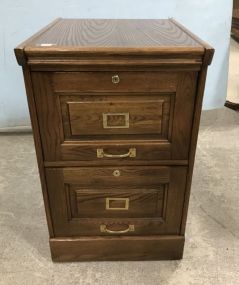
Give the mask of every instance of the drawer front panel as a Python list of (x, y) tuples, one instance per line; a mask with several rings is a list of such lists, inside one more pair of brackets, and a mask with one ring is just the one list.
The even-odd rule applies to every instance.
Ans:
[(66, 73), (62, 72), (58, 72), (54, 73), (52, 82), (54, 91), (59, 92), (101, 92), (99, 91), (107, 92), (124, 92), (147, 91), (159, 91), (168, 92), (175, 91), (177, 86), (178, 78), (178, 74), (175, 72), (166, 73), (158, 72), (129, 72), (125, 71), (121, 72), (115, 71), (117, 72), (68, 72)]
[[(96, 161), (102, 163), (112, 161), (112, 165), (119, 161), (164, 160), (164, 159), (187, 160), (190, 141), (197, 77), (197, 72), (177, 72), (176, 83), (173, 87), (163, 91), (159, 88), (157, 93), (154, 89), (147, 91), (143, 88), (136, 92), (137, 88), (130, 93), (122, 92), (109, 93), (97, 91), (89, 93), (64, 91), (56, 89), (54, 83), (61, 73), (48, 72), (34, 72), (32, 78), (42, 143), (44, 152), (44, 160), (49, 161)], [(162, 73), (156, 72), (150, 72), (154, 81), (160, 80)], [(66, 73), (68, 77), (75, 79), (74, 73)], [(165, 73), (167, 76), (172, 73)]]
[(155, 166), (139, 167), (106, 167), (102, 168), (92, 167), (54, 169), (48, 168), (46, 172), (48, 191), (53, 221), (54, 231), (57, 236), (100, 235), (111, 235), (120, 234), (124, 235), (157, 234), (178, 234), (180, 229), (181, 217), (186, 179), (187, 167), (161, 167)]
[(92, 187), (99, 184), (99, 187), (107, 187), (110, 183), (110, 187), (120, 187), (122, 186), (127, 187), (128, 185), (141, 186), (147, 186), (158, 185), (159, 182), (164, 183), (168, 183), (170, 174), (169, 167), (159, 167), (155, 166), (147, 167), (139, 167), (125, 166), (123, 167), (96, 167), (66, 168), (63, 171), (63, 177), (65, 183), (71, 183), (83, 186), (88, 186)]
[(98, 142), (88, 143), (86, 142), (79, 145), (78, 143), (65, 143), (61, 145), (60, 149), (61, 155), (60, 159), (74, 161), (74, 160), (85, 161), (93, 161), (98, 164), (101, 164), (105, 162), (114, 164), (115, 163), (123, 164), (126, 162), (132, 162), (144, 160), (171, 159), (172, 148), (170, 143), (166, 142), (159, 143), (155, 142), (150, 142), (144, 141), (139, 142), (135, 140), (127, 144), (121, 140), (120, 142)]
[(89, 96), (84, 95), (72, 96), (60, 96), (64, 133), (66, 139), (76, 139), (83, 140), (90, 139), (90, 140), (102, 138), (107, 139), (127, 139), (141, 137), (150, 138), (168, 139), (170, 131), (169, 121), (170, 119), (170, 112), (173, 106), (174, 94), (166, 95), (153, 95), (149, 96), (141, 95), (133, 95), (128, 94), (127, 96), (99, 96), (95, 95)]
[(117, 191), (113, 191), (108, 189), (99, 189), (97, 190), (85, 189), (79, 186), (69, 186), (66, 191), (68, 196), (70, 209), (70, 219), (85, 218), (155, 218), (159, 218), (163, 216), (163, 211), (164, 199), (167, 193), (166, 187), (162, 186), (158, 186), (157, 189), (134, 189), (133, 187), (126, 190), (121, 189)]

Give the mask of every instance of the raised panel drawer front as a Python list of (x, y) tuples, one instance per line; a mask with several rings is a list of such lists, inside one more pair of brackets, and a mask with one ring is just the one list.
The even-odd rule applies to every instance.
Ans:
[(131, 167), (91, 167), (69, 168), (58, 169), (54, 168), (46, 169), (47, 182), (51, 209), (53, 221), (54, 231), (57, 236), (98, 235), (116, 235), (120, 234), (124, 235), (155, 234), (177, 234), (179, 233), (186, 178), (186, 167), (160, 167), (156, 166), (140, 167)]
[(195, 94), (197, 79), (197, 72), (161, 72), (157, 71), (143, 72), (122, 72), (37, 72), (32, 73), (33, 84), (44, 155), (45, 161), (96, 161), (100, 163), (112, 161), (112, 163), (116, 162), (152, 160), (187, 159), (188, 155), (192, 123)]
[(168, 140), (171, 134), (170, 116), (172, 118), (172, 108), (174, 104), (174, 94), (161, 94), (146, 96), (137, 94), (133, 95), (129, 94), (125, 95), (94, 95), (60, 96), (61, 109), (63, 122), (63, 127), (66, 140), (78, 140), (82, 141), (87, 140), (101, 139), (108, 140), (150, 139), (155, 138), (161, 140)]

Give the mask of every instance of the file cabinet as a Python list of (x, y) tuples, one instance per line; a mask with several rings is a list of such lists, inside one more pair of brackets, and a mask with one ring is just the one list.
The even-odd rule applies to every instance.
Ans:
[(178, 259), (182, 258), (184, 242), (185, 228), (194, 160), (207, 67), (211, 62), (214, 50), (173, 19), (161, 20), (61, 19), (57, 19), (15, 49), (16, 57), (23, 70), (32, 125), (50, 237), (50, 245), (53, 261), (105, 260), (141, 260)]

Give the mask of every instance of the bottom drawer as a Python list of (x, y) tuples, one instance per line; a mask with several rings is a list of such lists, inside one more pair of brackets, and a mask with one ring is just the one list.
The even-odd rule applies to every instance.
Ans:
[(50, 168), (46, 169), (47, 184), (53, 222), (54, 232), (56, 236), (104, 235), (127, 235), (178, 234), (180, 229), (187, 168), (183, 167), (136, 166), (134, 167), (100, 167), (58, 168)]

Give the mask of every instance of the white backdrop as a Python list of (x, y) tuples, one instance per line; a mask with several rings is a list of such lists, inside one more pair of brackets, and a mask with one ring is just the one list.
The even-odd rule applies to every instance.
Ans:
[(87, 0), (4, 0), (0, 0), (0, 113), (0, 128), (6, 128), (20, 126), (29, 126), (29, 118), (21, 69), (17, 65), (13, 51), (14, 47), (55, 18), (59, 17), (92, 18), (163, 18), (174, 17), (204, 40), (209, 42), (216, 50), (215, 56), (212, 64), (209, 69), (206, 91), (204, 102), (204, 109), (222, 107), (225, 101), (227, 85), (228, 59), (232, 6), (232, 0), (153, 0)]

